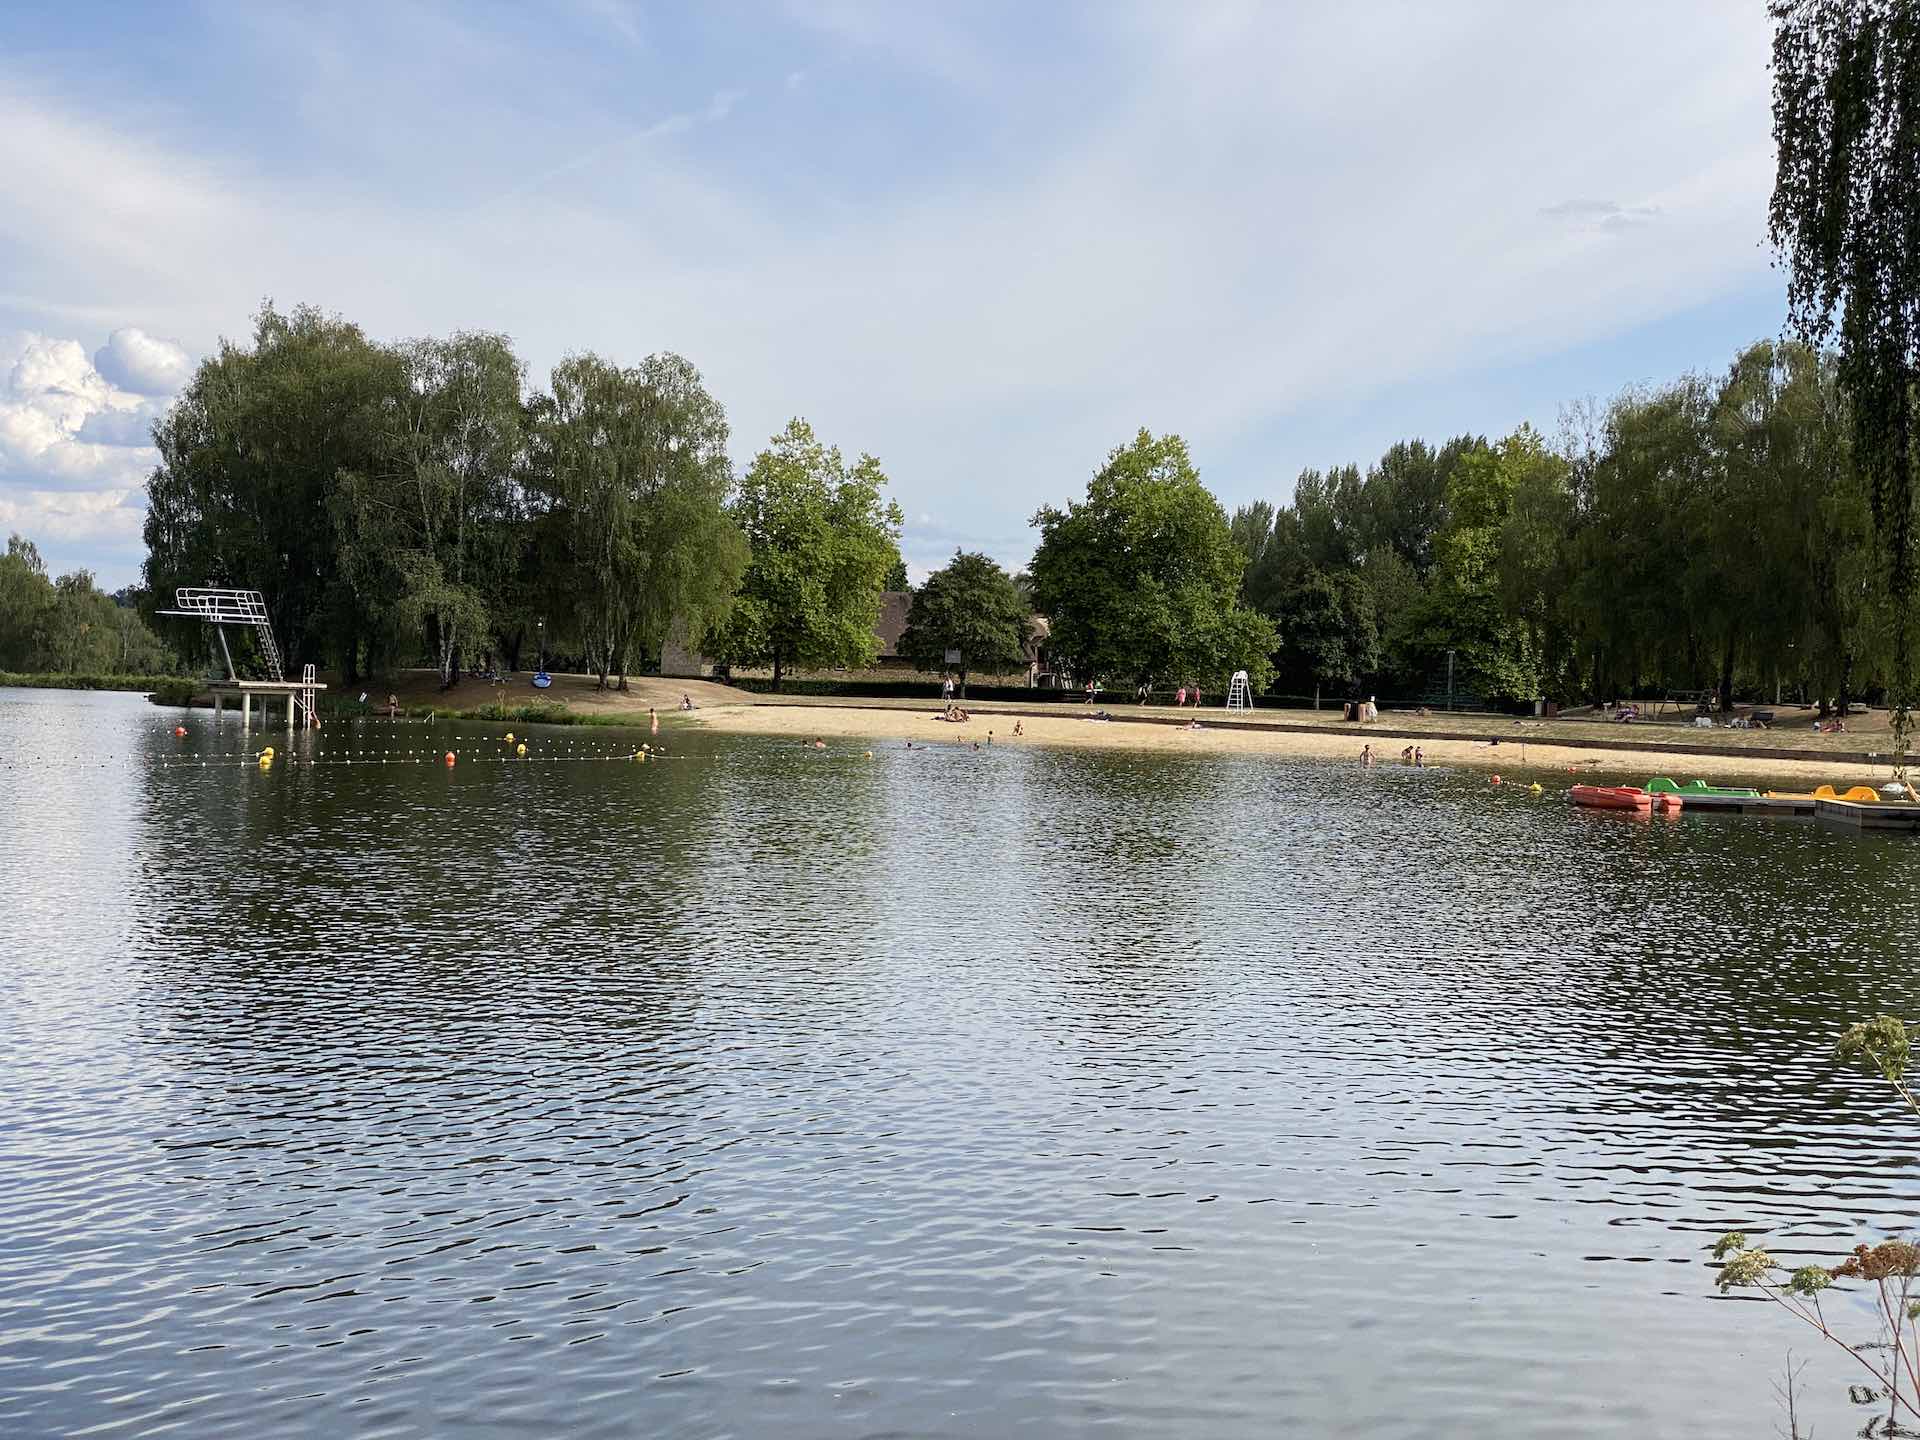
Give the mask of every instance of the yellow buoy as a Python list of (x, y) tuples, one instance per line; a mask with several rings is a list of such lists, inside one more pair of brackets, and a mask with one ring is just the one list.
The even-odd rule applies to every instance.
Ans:
[(513, 732), (507, 732), (505, 736), (505, 742), (511, 744), (515, 742), (515, 737)]
[(524, 757), (528, 751), (524, 741), (516, 746), (516, 755)]

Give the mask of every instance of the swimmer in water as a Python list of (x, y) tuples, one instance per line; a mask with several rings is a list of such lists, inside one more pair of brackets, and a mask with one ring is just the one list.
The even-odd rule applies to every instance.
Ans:
[(1360, 762), (1363, 768), (1371, 768), (1374, 762), (1371, 744), (1369, 743), (1363, 747), (1360, 758)]

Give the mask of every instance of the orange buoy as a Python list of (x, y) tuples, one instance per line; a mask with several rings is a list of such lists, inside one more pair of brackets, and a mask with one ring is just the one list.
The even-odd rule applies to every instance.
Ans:
[(456, 756), (454, 752), (449, 751), (444, 754), (444, 764), (448, 767), (453, 767), (456, 762)]
[(1502, 783), (1501, 777), (1497, 772), (1491, 776), (1490, 784), (1497, 786)]
[(175, 726), (173, 734), (178, 738), (185, 737), (187, 732), (184, 726)]

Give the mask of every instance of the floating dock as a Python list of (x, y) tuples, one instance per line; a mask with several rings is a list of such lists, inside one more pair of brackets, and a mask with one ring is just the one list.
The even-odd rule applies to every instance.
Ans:
[(1752, 796), (1697, 794), (1684, 794), (1683, 813), (1720, 813), (1785, 817), (1815, 817), (1817, 805), (1824, 804), (1810, 796)]
[(1825, 823), (1856, 830), (1920, 832), (1920, 804), (1897, 801), (1866, 803), (1838, 800), (1820, 799), (1813, 802), (1815, 818)]

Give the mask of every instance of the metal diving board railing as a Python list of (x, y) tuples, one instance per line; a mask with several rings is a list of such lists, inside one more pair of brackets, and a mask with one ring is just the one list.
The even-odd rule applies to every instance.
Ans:
[[(261, 591), (201, 587), (177, 589), (176, 609), (157, 612), (163, 615), (197, 619), (217, 626), (238, 625), (255, 628), (261, 655), (270, 679), (277, 682), (285, 679), (282, 658), (273, 633), (267, 609)], [(223, 632), (220, 640), (226, 655), (230, 678), (237, 678)]]

